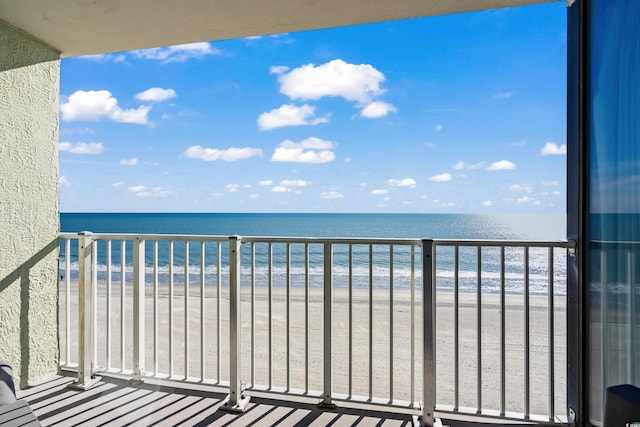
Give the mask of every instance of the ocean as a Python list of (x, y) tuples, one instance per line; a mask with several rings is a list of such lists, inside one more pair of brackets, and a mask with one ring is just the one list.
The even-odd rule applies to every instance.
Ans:
[[(187, 235), (301, 237), (399, 238), (511, 240), (565, 240), (565, 214), (516, 215), (420, 214), (329, 214), (187, 213), (61, 213), (61, 232), (90, 231), (94, 233), (170, 234)], [(413, 279), (420, 285), (421, 274), (419, 252), (412, 259), (409, 247), (394, 247), (392, 267), (388, 245), (356, 245), (352, 247), (352, 268), (349, 270), (348, 245), (336, 245), (334, 249), (334, 286), (348, 286), (349, 276), (355, 288), (373, 287), (408, 289), (412, 284), (412, 264), (414, 273)], [(305, 245), (291, 245), (291, 263), (287, 269), (285, 244), (274, 244), (271, 249), (273, 258), (269, 265), (267, 244), (256, 243), (254, 271), (256, 286), (265, 285), (270, 281), (276, 286), (283, 286), (289, 276), (292, 286), (304, 286), (305, 266)], [(121, 280), (121, 270), (128, 277), (133, 270), (132, 241), (125, 242), (125, 266), (120, 266), (121, 245), (119, 241), (112, 243), (111, 267), (107, 268), (106, 243), (98, 241), (96, 262), (98, 280), (105, 280), (108, 273), (114, 281)], [(205, 245), (207, 283), (215, 284), (218, 274), (224, 282), (228, 273), (228, 256), (225, 244), (219, 247), (212, 242)], [(524, 281), (524, 249), (510, 247), (506, 252), (507, 293), (522, 293)], [(483, 249), (481, 286), (484, 292), (497, 293), (500, 288), (500, 263), (497, 248)], [(547, 293), (547, 250), (530, 249), (530, 293)], [(477, 256), (474, 248), (461, 248), (459, 272), (461, 292), (474, 292), (477, 287)], [(451, 248), (438, 248), (437, 283), (438, 291), (451, 291), (453, 287), (453, 256)], [(309, 245), (309, 270), (310, 286), (322, 287), (323, 267), (323, 254), (321, 245)], [(184, 281), (184, 241), (179, 239), (173, 246), (172, 279), (177, 283)], [(195, 242), (189, 245), (187, 269), (191, 283), (198, 283), (200, 275), (200, 246)], [(169, 243), (161, 240), (158, 245), (158, 276), (161, 283), (169, 283)], [(553, 292), (563, 294), (566, 265), (562, 256), (555, 256), (554, 269), (560, 282)], [(250, 284), (250, 252), (243, 247), (242, 256), (241, 285)], [(148, 284), (154, 275), (152, 242), (148, 241), (146, 248), (146, 275)], [(70, 247), (69, 275), (72, 279), (77, 277), (77, 248), (75, 244)], [(60, 275), (67, 275), (64, 240), (61, 244)], [(218, 256), (222, 262), (219, 273), (217, 263)]]

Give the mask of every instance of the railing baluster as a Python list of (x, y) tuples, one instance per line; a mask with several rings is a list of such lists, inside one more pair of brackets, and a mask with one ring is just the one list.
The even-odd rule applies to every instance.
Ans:
[(323, 272), (323, 332), (323, 351), (324, 355), (323, 360), (323, 398), (319, 405), (324, 408), (335, 408), (332, 399), (333, 383), (332, 385), (333, 373), (332, 354), (333, 322), (332, 318), (333, 306), (333, 300), (332, 296), (333, 286), (333, 247), (331, 243), (324, 243)]
[(348, 322), (349, 324), (348, 331), (349, 336), (348, 343), (348, 398), (351, 399), (353, 395), (353, 245), (349, 243), (348, 248), (348, 312), (349, 317)]
[(174, 374), (173, 366), (174, 346), (174, 327), (173, 323), (174, 317), (173, 315), (174, 311), (173, 302), (174, 304), (174, 240), (168, 240), (168, 257), (169, 291), (169, 341), (169, 377), (172, 378)]
[[(631, 248), (627, 248), (627, 270), (629, 291), (627, 307), (628, 305), (627, 320), (628, 326), (627, 333), (627, 337), (629, 344), (629, 348), (628, 350), (630, 354), (636, 354), (636, 334), (634, 330), (636, 326), (635, 305), (636, 304), (635, 299), (635, 271), (634, 252)], [(631, 384), (635, 383), (636, 379), (636, 364), (634, 358), (628, 356), (627, 360), (628, 382)]]
[(305, 245), (305, 393), (309, 393), (309, 372), (310, 368), (309, 363), (309, 287), (310, 283), (309, 272), (309, 244), (308, 241)]
[(205, 331), (205, 303), (206, 291), (205, 287), (206, 275), (205, 241), (200, 241), (200, 374), (200, 381), (204, 382), (206, 376), (205, 375), (206, 348)]
[(106, 242), (106, 275), (107, 273), (106, 282), (106, 341), (107, 351), (106, 368), (109, 369), (112, 367), (111, 358), (112, 330), (111, 324), (112, 322), (112, 267), (112, 242), (110, 238)]
[(121, 372), (124, 372), (126, 367), (125, 360), (126, 355), (125, 351), (126, 347), (125, 336), (125, 332), (126, 316), (125, 311), (126, 289), (126, 240), (122, 239), (121, 242), (120, 271), (121, 273), (120, 278), (121, 280), (120, 287), (120, 339), (121, 337), (120, 348), (121, 352), (120, 357), (120, 362)]
[(290, 321), (290, 303), (291, 281), (291, 250), (290, 243), (287, 243), (286, 246), (286, 392), (290, 392), (290, 373), (291, 369), (290, 364), (290, 340), (291, 336), (290, 331), (291, 326)]
[(436, 390), (435, 385), (436, 381), (435, 370), (435, 311), (436, 307), (434, 274), (436, 265), (433, 261), (433, 256), (435, 252), (435, 248), (433, 240), (429, 239), (422, 239), (422, 247), (423, 305), (422, 309), (423, 323), (423, 399), (422, 425), (431, 427), (436, 423), (435, 414)]
[(221, 316), (222, 312), (221, 297), (222, 281), (221, 277), (222, 269), (221, 263), (222, 258), (221, 249), (221, 242), (217, 242), (217, 264), (216, 269), (217, 273), (216, 284), (216, 307), (217, 329), (217, 383), (219, 384), (221, 380), (221, 358), (222, 336), (222, 325)]
[[(608, 377), (609, 358), (609, 330), (608, 322), (609, 324), (608, 290), (606, 286), (604, 285), (608, 283), (608, 254), (606, 249), (602, 249), (600, 256), (601, 274), (600, 278), (601, 290), (601, 308), (600, 312), (601, 322), (601, 329), (602, 345), (601, 349), (602, 355), (602, 390), (606, 389), (609, 385)], [(602, 397), (604, 405), (604, 392)]]
[(71, 262), (71, 239), (67, 238), (65, 242), (65, 352), (66, 364), (69, 365), (71, 361), (71, 280), (70, 276)]
[(93, 305), (93, 287), (91, 281), (91, 261), (93, 244), (92, 233), (88, 232), (81, 232), (78, 236), (78, 260), (79, 264), (78, 279), (78, 353), (79, 357), (77, 381), (70, 385), (71, 388), (82, 390), (86, 390), (96, 384), (100, 379), (93, 376), (93, 336), (95, 332), (93, 329), (93, 319), (95, 307)]
[(230, 331), (229, 335), (230, 343), (230, 390), (228, 398), (220, 408), (224, 410), (234, 412), (244, 412), (250, 399), (249, 397), (242, 394), (241, 377), (241, 363), (240, 359), (241, 353), (240, 349), (241, 343), (240, 330), (241, 326), (240, 303), (240, 293), (241, 239), (237, 236), (233, 236), (229, 238), (229, 295)]
[(154, 376), (157, 376), (159, 372), (158, 362), (159, 356), (158, 358), (159, 328), (159, 309), (158, 307), (159, 297), (158, 293), (159, 289), (159, 279), (158, 256), (158, 240), (154, 240), (153, 243), (153, 330), (154, 338), (153, 336), (154, 370)]
[(524, 419), (530, 419), (530, 298), (529, 294), (530, 282), (530, 272), (529, 251), (529, 247), (526, 245), (524, 255), (525, 269), (524, 292), (524, 373)]
[(416, 323), (415, 316), (415, 246), (411, 244), (410, 255), (410, 397), (411, 407), (415, 406), (415, 378), (416, 374), (415, 367), (415, 343), (416, 339), (415, 324)]
[(136, 237), (133, 241), (133, 380), (140, 383), (144, 374), (145, 352), (145, 240), (140, 237)]
[(394, 269), (393, 271), (394, 263), (394, 246), (389, 244), (389, 264), (390, 262), (389, 271), (389, 403), (393, 403), (393, 389), (394, 371), (393, 367), (394, 355), (393, 348), (394, 350), (394, 315), (393, 317), (394, 309)]
[(97, 352), (97, 337), (98, 321), (97, 323), (98, 315), (97, 311), (98, 309), (98, 304), (97, 299), (98, 295), (97, 286), (97, 270), (98, 248), (97, 241), (93, 239), (92, 243), (91, 254), (91, 276), (92, 298), (92, 305), (93, 309), (92, 324), (93, 336), (92, 343), (93, 365), (94, 369), (98, 367)]
[(505, 247), (500, 245), (500, 416), (504, 416), (506, 411), (506, 330), (506, 314), (505, 279)]
[(477, 318), (476, 322), (477, 342), (477, 412), (479, 415), (482, 411), (482, 245), (477, 245), (477, 269), (476, 273), (477, 287)]
[(460, 377), (459, 372), (460, 360), (459, 362), (460, 354), (459, 348), (460, 346), (460, 339), (459, 328), (460, 324), (459, 307), (459, 295), (460, 291), (459, 284), (460, 275), (459, 266), (459, 245), (455, 245), (454, 248), (454, 396), (454, 411), (459, 410), (460, 384)]
[(555, 379), (554, 372), (555, 368), (554, 363), (555, 350), (554, 341), (554, 249), (549, 247), (548, 252), (548, 309), (548, 354), (549, 376), (548, 381), (549, 417), (549, 421), (553, 422), (555, 415)]
[(369, 357), (368, 366), (369, 370), (368, 375), (368, 398), (370, 402), (373, 398), (373, 300), (374, 296), (373, 289), (373, 245), (369, 243), (369, 290), (368, 313), (369, 319), (368, 323), (369, 331), (369, 351), (368, 355)]
[(255, 243), (251, 242), (250, 250), (251, 266), (251, 334), (251, 384), (254, 388), (256, 384), (255, 377), (255, 363), (256, 365), (255, 356), (255, 303), (256, 299), (255, 290)]
[(272, 266), (273, 258), (273, 253), (271, 241), (268, 245), (268, 387), (271, 391), (272, 387), (273, 374), (272, 367), (272, 353), (273, 349), (272, 340), (272, 327), (273, 329), (272, 314), (273, 316), (272, 307), (273, 302), (272, 297), (273, 264)]
[(190, 320), (189, 287), (189, 241), (185, 239), (184, 244), (183, 263), (184, 273), (183, 277), (184, 281), (184, 350), (184, 373), (185, 379), (189, 379), (189, 334), (190, 330), (189, 326)]

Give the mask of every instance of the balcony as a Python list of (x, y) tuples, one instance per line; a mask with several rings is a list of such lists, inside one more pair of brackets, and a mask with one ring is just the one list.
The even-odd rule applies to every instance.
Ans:
[[(59, 331), (62, 377), (23, 393), (44, 424), (91, 418), (96, 406), (104, 406), (119, 420), (183, 419), (188, 424), (237, 419), (242, 425), (253, 422), (259, 414), (286, 422), (318, 423), (396, 420), (400, 425), (418, 417), (430, 426), (436, 414), (452, 425), (466, 415), (479, 422), (566, 423), (566, 261), (573, 251), (572, 242), (402, 239), (364, 239), (167, 235), (61, 234)], [(87, 390), (81, 393), (65, 389), (66, 385)]]

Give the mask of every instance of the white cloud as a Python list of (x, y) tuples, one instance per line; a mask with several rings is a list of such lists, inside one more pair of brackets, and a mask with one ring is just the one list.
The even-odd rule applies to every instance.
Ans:
[(548, 155), (566, 155), (567, 150), (567, 146), (565, 145), (559, 145), (553, 142), (546, 142), (544, 146), (541, 150), (541, 155), (545, 156)]
[(271, 159), (272, 161), (279, 162), (317, 163), (326, 163), (331, 162), (335, 159), (335, 155), (331, 150), (335, 144), (331, 142), (314, 137), (310, 137), (298, 143), (288, 140), (283, 141), (275, 151)]
[(128, 159), (121, 159), (119, 162), (120, 165), (130, 166), (134, 166), (138, 164), (139, 162), (140, 161), (136, 158), (132, 158)]
[(534, 199), (531, 198), (527, 196), (523, 196), (517, 199), (518, 204), (519, 203), (528, 203), (533, 201)]
[(83, 154), (96, 155), (101, 154), (104, 150), (103, 144), (99, 142), (91, 142), (87, 143), (81, 142), (76, 143), (66, 142), (59, 142), (59, 151), (67, 151), (71, 153), (78, 154)]
[(437, 133), (441, 131), (442, 131), (443, 127), (443, 126), (439, 124), (435, 126), (434, 131)]
[(451, 166), (455, 170), (473, 170), (480, 169), (486, 166), (484, 162), (474, 163), (468, 163), (461, 161), (458, 162)]
[(188, 148), (183, 154), (185, 157), (189, 158), (200, 159), (206, 161), (211, 161), (222, 160), (228, 162), (232, 162), (256, 156), (262, 156), (262, 150), (255, 148), (236, 148), (234, 147), (222, 150), (210, 148), (207, 148), (197, 145)]
[(290, 69), (289, 67), (285, 66), (271, 66), (270, 69), (270, 74), (277, 74), (279, 75), (284, 73)]
[(543, 180), (542, 185), (547, 186), (559, 186), (561, 185), (560, 181), (544, 181)]
[(218, 55), (222, 53), (220, 50), (214, 47), (208, 42), (193, 43), (173, 46), (132, 51), (131, 54), (135, 57), (142, 59), (157, 60), (164, 64), (174, 62), (185, 62), (190, 59), (200, 59), (206, 56), (213, 55)]
[(493, 99), (504, 99), (511, 98), (513, 94), (512, 92), (501, 92), (492, 96)]
[(173, 193), (161, 187), (154, 187), (148, 190), (145, 186), (141, 185), (139, 186), (134, 186), (128, 187), (128, 190), (135, 194), (138, 197), (166, 197), (173, 194)]
[(448, 173), (441, 173), (443, 174), (436, 175), (429, 178), (430, 181), (437, 182), (446, 182), (451, 181), (452, 177), (452, 175)]
[(481, 204), (485, 207), (491, 207), (493, 204), (491, 200), (486, 200), (488, 201), (485, 201)]
[(301, 180), (283, 180), (280, 182), (280, 186), (289, 187), (303, 187), (309, 185), (310, 183), (309, 181)]
[(258, 194), (252, 194), (248, 196), (250, 197), (249, 198), (253, 199), (258, 198), (261, 196)]
[(238, 184), (227, 184), (226, 187), (225, 187), (228, 192), (238, 192), (240, 187), (242, 187)]
[(336, 191), (330, 191), (326, 192), (322, 192), (319, 196), (323, 199), (339, 199), (344, 197), (345, 196), (341, 193)]
[(120, 182), (116, 182), (111, 185), (114, 187), (119, 187), (125, 184), (124, 183), (123, 181), (118, 181)]
[(384, 195), (388, 194), (388, 190), (386, 189), (374, 189), (376, 190), (372, 190), (371, 193), (373, 195)]
[(261, 114), (257, 120), (258, 126), (260, 130), (268, 130), (276, 128), (288, 126), (309, 125), (316, 125), (322, 123), (326, 123), (329, 121), (328, 116), (323, 118), (315, 118), (315, 107), (306, 104), (301, 106), (297, 106), (292, 104), (285, 104), (278, 108)]
[(67, 121), (98, 121), (103, 119), (123, 123), (148, 124), (148, 114), (152, 106), (141, 106), (136, 109), (123, 109), (118, 106), (118, 101), (108, 90), (88, 91), (79, 90), (70, 95), (66, 103), (60, 104), (60, 110), (62, 114), (62, 120)]
[(508, 188), (512, 191), (521, 191), (525, 192), (530, 193), (533, 191), (533, 186), (528, 184), (513, 184)]
[(291, 189), (283, 186), (274, 186), (271, 191), (277, 193), (291, 192)]
[(59, 179), (59, 185), (60, 187), (67, 186), (65, 187), (70, 187), (71, 185), (70, 181), (64, 176), (60, 176)]
[(356, 102), (361, 106), (365, 106), (378, 96), (382, 95), (384, 91), (380, 86), (385, 79), (382, 73), (369, 64), (351, 64), (339, 59), (317, 66), (309, 64), (288, 71), (280, 69), (278, 79), (281, 85), (280, 92), (293, 99), (305, 99), (316, 100), (326, 96), (341, 97), (349, 101)]
[(493, 163), (487, 167), (487, 170), (493, 171), (502, 170), (512, 170), (516, 169), (516, 165), (514, 163), (507, 160), (502, 160)]
[(151, 88), (139, 93), (135, 95), (135, 99), (145, 102), (159, 102), (174, 98), (177, 96), (174, 89)]
[(272, 185), (273, 181), (271, 180), (262, 180), (257, 183), (262, 186), (267, 186)]
[(383, 117), (392, 112), (397, 111), (396, 107), (391, 104), (385, 102), (379, 101), (375, 101), (370, 103), (361, 110), (361, 116), (367, 118), (378, 118)]
[(117, 54), (106, 54), (86, 55), (77, 57), (81, 59), (91, 60), (97, 62), (113, 62), (118, 63), (126, 61), (126, 55), (121, 53)]
[(406, 178), (404, 179), (389, 179), (388, 182), (391, 186), (398, 187), (409, 187), (413, 188), (417, 185), (415, 179), (411, 178)]

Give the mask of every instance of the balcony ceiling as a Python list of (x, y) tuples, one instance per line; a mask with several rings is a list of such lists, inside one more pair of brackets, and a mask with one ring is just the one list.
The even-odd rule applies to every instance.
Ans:
[(333, 27), (357, 24), (498, 8), (544, 2), (549, 0), (0, 0), (0, 19), (28, 33), (61, 52), (63, 57), (113, 52), (194, 42), (226, 39)]

